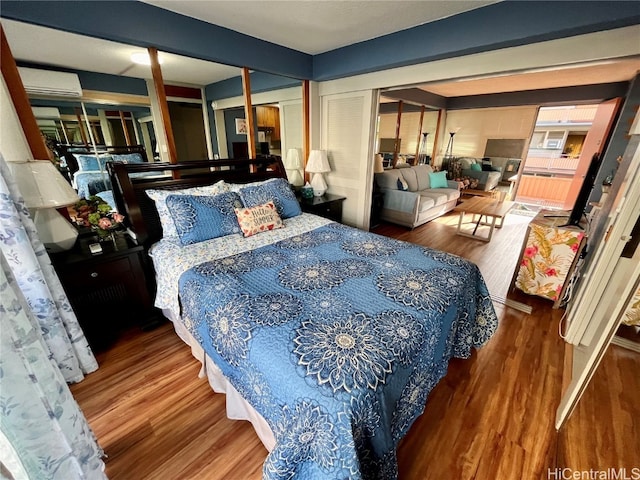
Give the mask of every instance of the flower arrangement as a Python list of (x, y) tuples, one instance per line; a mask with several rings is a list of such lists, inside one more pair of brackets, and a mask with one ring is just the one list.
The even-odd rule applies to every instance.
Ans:
[(115, 231), (123, 227), (124, 216), (112, 210), (110, 205), (98, 196), (91, 196), (87, 199), (81, 200), (74, 205), (76, 223), (82, 226), (89, 227), (96, 231), (100, 237), (108, 237)]

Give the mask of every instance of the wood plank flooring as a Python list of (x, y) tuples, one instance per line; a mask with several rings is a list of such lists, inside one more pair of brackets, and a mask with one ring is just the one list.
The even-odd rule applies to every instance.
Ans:
[[(551, 310), (551, 302), (517, 293), (516, 298), (533, 306), (532, 316), (495, 304), (502, 324), (492, 340), (468, 360), (452, 360), (447, 374), (430, 395), (424, 411), (400, 445), (398, 453), (400, 480), (485, 479), (547, 479), (548, 468), (599, 469), (640, 466), (636, 455), (640, 448), (640, 429), (634, 424), (640, 417), (640, 368), (640, 355), (614, 346), (610, 348), (580, 404), (561, 433), (554, 431), (555, 412), (561, 395), (564, 344), (557, 334), (562, 310)], [(106, 453), (107, 474), (111, 480), (260, 479), (262, 465), (267, 453), (248, 422), (227, 420), (224, 395), (213, 393), (205, 379), (198, 378), (199, 365), (168, 323), (146, 333), (133, 328), (110, 350), (97, 355), (101, 368), (71, 389)], [(458, 215), (451, 214), (411, 231), (384, 223), (375, 232), (464, 256), (479, 264), (491, 293), (505, 298), (529, 218), (511, 214), (489, 244), (454, 235)]]

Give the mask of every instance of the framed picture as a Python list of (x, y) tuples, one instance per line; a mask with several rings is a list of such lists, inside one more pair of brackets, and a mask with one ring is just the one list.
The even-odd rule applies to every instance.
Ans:
[(247, 133), (247, 123), (245, 118), (236, 118), (235, 120), (236, 130), (236, 134), (242, 134), (246, 135)]

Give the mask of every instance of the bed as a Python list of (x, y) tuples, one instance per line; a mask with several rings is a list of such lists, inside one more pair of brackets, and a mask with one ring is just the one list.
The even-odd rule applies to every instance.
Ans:
[[(460, 257), (361, 231), (309, 214), (296, 214), (287, 192), (279, 190), (285, 172), (279, 159), (243, 161), (234, 160), (144, 165), (109, 164), (117, 208), (126, 215), (140, 241), (147, 246), (156, 271), (157, 287), (156, 304), (172, 322), (178, 335), (190, 346), (214, 390), (227, 394), (227, 416), (249, 420), (269, 452), (262, 471), (265, 479), (298, 478), (397, 478), (396, 447), (423, 410), (429, 393), (446, 372), (450, 358), (465, 358), (489, 340), (499, 324), (479, 268)], [(207, 224), (205, 205), (215, 205), (212, 215), (219, 215), (235, 192), (241, 201), (238, 213), (271, 195), (285, 228), (274, 228), (246, 237), (240, 231), (209, 238), (186, 236)], [(164, 170), (163, 179), (132, 177), (135, 172)], [(175, 237), (162, 222), (167, 207), (179, 236)], [(195, 216), (184, 222), (182, 206), (189, 205)], [(157, 201), (157, 191), (163, 191), (165, 205)], [(205, 174), (189, 174), (196, 167)], [(191, 191), (174, 193), (188, 187)]]
[(99, 146), (95, 149), (89, 146), (79, 145), (62, 145), (58, 147), (59, 153), (65, 160), (73, 187), (77, 190), (79, 197), (88, 198), (93, 195), (98, 195), (115, 208), (110, 181), (106, 168), (106, 162), (137, 163), (143, 163), (147, 161), (145, 150), (142, 145), (126, 146)]

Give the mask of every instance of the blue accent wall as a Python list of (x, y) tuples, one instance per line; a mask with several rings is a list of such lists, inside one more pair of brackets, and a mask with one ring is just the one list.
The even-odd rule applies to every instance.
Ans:
[[(252, 93), (259, 93), (274, 90), (293, 87), (301, 85), (301, 80), (262, 72), (253, 72), (250, 74), (251, 90)], [(209, 103), (216, 100), (235, 97), (243, 95), (242, 80), (240, 76), (224, 80), (205, 86), (205, 96)]]
[(77, 71), (82, 88), (86, 90), (104, 91), (111, 92), (148, 96), (146, 83), (143, 79), (105, 74), (93, 72)]
[[(245, 118), (244, 108), (238, 107), (240, 108), (226, 109), (224, 112), (224, 117), (227, 140), (228, 158), (233, 158), (233, 142), (242, 142), (247, 143), (247, 135), (236, 133), (235, 118)], [(255, 137), (257, 139), (257, 132)]]
[(314, 56), (313, 61), (313, 80), (322, 81), (387, 69), (504, 48), (511, 47), (638, 24), (640, 23), (640, 1), (512, 1), (508, 0), (440, 20)]
[(320, 81), (481, 52), (640, 24), (640, 1), (525, 1), (507, 0), (406, 30), (313, 56), (137, 1), (25, 1), (3, 0), (0, 16), (76, 33), (143, 47), (153, 46), (164, 51), (225, 64), (253, 69), (294, 78)]
[[(144, 3), (130, 0), (124, 1), (81, 0), (77, 1), (23, 1), (3, 0), (0, 14), (4, 17), (70, 32), (143, 47), (155, 47), (159, 50), (239, 67), (246, 66), (254, 69), (297, 78), (310, 78), (312, 70), (312, 60), (310, 55), (225, 28), (172, 12)], [(239, 15), (242, 10), (239, 2)]]
[(77, 74), (82, 88), (86, 90), (91, 90), (147, 96), (148, 94), (145, 80), (137, 78), (99, 73), (47, 65), (36, 64), (27, 62), (17, 62), (17, 66), (45, 70), (73, 73)]

